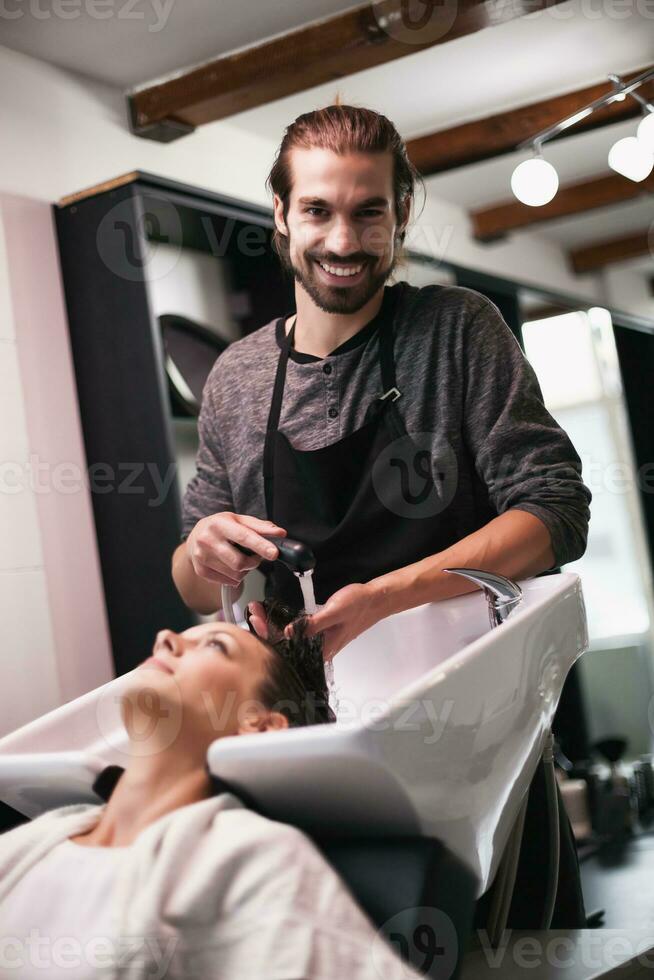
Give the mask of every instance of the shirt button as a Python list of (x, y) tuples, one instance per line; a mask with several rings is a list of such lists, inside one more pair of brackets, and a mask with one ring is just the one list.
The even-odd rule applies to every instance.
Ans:
[(323, 372), (328, 375), (332, 373), (332, 368), (331, 364), (328, 363), (323, 366)]
[(337, 417), (338, 413), (336, 409), (332, 407), (328, 410), (328, 414), (330, 418), (334, 418)]

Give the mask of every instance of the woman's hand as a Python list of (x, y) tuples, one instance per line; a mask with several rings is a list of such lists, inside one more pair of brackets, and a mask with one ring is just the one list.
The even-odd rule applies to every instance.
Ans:
[[(373, 625), (383, 617), (375, 595), (369, 584), (352, 583), (334, 593), (320, 610), (308, 617), (307, 636), (313, 636), (319, 633), (324, 633), (324, 641), (323, 654), (326, 661), (331, 660), (344, 646)], [(292, 636), (293, 624), (289, 623), (285, 628), (284, 635), (288, 637)]]

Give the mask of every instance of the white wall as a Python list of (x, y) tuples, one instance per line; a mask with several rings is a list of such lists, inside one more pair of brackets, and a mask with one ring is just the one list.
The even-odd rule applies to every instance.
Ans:
[[(137, 138), (128, 131), (123, 93), (0, 46), (0, 128), (6, 145), (0, 157), (0, 191), (8, 208), (24, 208), (40, 227), (46, 244), (30, 267), (16, 222), (5, 222), (16, 242), (5, 242), (6, 248), (20, 247), (21, 300), (27, 311), (30, 288), (37, 299), (45, 281), (58, 311), (62, 310), (53, 232), (46, 219), (48, 203), (136, 168), (268, 206), (264, 184), (277, 144), (247, 132), (225, 121), (211, 124), (169, 146)], [(4, 731), (81, 692), (80, 686), (97, 686), (108, 672), (108, 645), (88, 499), (80, 493), (69, 506), (59, 497), (50, 509), (28, 492), (16, 499), (0, 494), (0, 532), (3, 544), (0, 556), (0, 722)], [(10, 260), (0, 255), (0, 460), (26, 460), (33, 442), (46, 454), (55, 447), (82, 461), (72, 373), (64, 345), (51, 363), (60, 413), (68, 395), (65, 418), (50, 416), (49, 400), (44, 397), (45, 365), (38, 361), (39, 341), (48, 336), (54, 322), (59, 344), (66, 345), (64, 318), (54, 313), (52, 319), (42, 303), (18, 318), (11, 306)], [(533, 234), (519, 234), (487, 247), (472, 241), (467, 216), (460, 208), (430, 197), (408, 244), (453, 262), (585, 296), (594, 304), (601, 300), (594, 277), (575, 278), (568, 271), (562, 249)], [(81, 568), (89, 574), (91, 603), (75, 610), (70, 589), (60, 587), (63, 579), (79, 576)], [(64, 507), (68, 529), (75, 525), (75, 555), (66, 563), (66, 535), (57, 542), (52, 519)], [(57, 441), (56, 426), (68, 424), (66, 449)], [(84, 635), (92, 636), (96, 630), (98, 641), (84, 648)], [(25, 355), (22, 363), (16, 338), (22, 338)]]
[(418, 251), (428, 253), (465, 267), (579, 296), (597, 304), (601, 297), (601, 285), (597, 276), (589, 275), (577, 277), (568, 268), (566, 252), (555, 243), (533, 233), (519, 232), (492, 243), (482, 243), (474, 239), (468, 213), (458, 206), (433, 197), (428, 197), (420, 219), (407, 236), (407, 244)]
[(5, 733), (29, 718), (29, 706), (33, 706), (34, 716), (56, 705), (61, 698), (55, 662), (52, 656), (53, 639), (36, 506), (33, 494), (5, 492), (4, 484), (11, 485), (13, 481), (5, 464), (11, 460), (17, 467), (28, 462), (29, 448), (8, 275), (5, 236), (0, 225), (0, 461), (2, 468), (0, 475), (3, 490), (0, 494), (0, 666), (1, 685), (0, 710), (0, 733)]
[(0, 541), (0, 735), (110, 679), (113, 674), (107, 625), (89, 496), (83, 480), (85, 463), (51, 207), (45, 202), (0, 192)]
[(271, 154), (270, 143), (221, 122), (204, 127), (187, 137), (168, 145), (134, 137), (128, 129), (124, 98), (121, 92), (0, 46), (0, 90), (4, 94), (0, 106), (0, 126), (4, 134), (11, 134), (12, 153), (3, 152), (0, 162), (0, 189), (53, 202), (66, 195), (135, 169), (140, 169), (264, 204), (263, 174)]

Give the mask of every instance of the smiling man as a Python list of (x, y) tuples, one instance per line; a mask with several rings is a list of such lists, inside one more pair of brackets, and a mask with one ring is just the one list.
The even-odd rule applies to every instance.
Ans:
[[(216, 362), (205, 387), (199, 423), (200, 444), (196, 472), (187, 489), (183, 508), (183, 539), (173, 557), (173, 577), (186, 604), (204, 613), (220, 609), (220, 585), (240, 586), (248, 570), (259, 566), (266, 577), (266, 593), (301, 607), (300, 586), (263, 535), (287, 535), (311, 545), (317, 558), (314, 580), (317, 601), (325, 606), (311, 617), (309, 630), (324, 632), (326, 658), (386, 615), (475, 588), (442, 570), (449, 566), (479, 567), (515, 578), (534, 575), (580, 557), (586, 547), (590, 493), (582, 481), (580, 459), (567, 436), (547, 411), (534, 373), (495, 305), (473, 289), (433, 285), (420, 288), (395, 280), (418, 177), (395, 126), (384, 116), (364, 108), (334, 105), (301, 116), (287, 128), (268, 179), (274, 206), (274, 248), (295, 285), (295, 308), (231, 345)], [(254, 623), (260, 634), (267, 631), (260, 604), (254, 603)]]

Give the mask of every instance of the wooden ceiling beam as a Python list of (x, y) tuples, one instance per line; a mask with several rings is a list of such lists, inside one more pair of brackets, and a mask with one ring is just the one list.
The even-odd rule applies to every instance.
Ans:
[[(411, 160), (423, 176), (433, 175), (493, 158), (513, 151), (522, 143), (611, 91), (613, 86), (607, 81), (558, 96), (429, 134), (419, 138), (407, 141), (407, 151)], [(635, 98), (627, 98), (596, 110), (588, 117), (558, 136), (557, 140), (637, 117), (642, 111)], [(642, 86), (638, 93), (654, 101), (654, 80)], [(628, 81), (654, 67), (650, 65), (624, 75), (623, 80)]]
[(310, 24), (272, 40), (223, 56), (162, 83), (145, 87), (128, 95), (130, 127), (137, 135), (165, 142), (176, 139), (201, 125), (219, 120), (322, 84), (337, 82), (345, 76), (413, 54), (430, 47), (566, 2), (562, 0), (460, 0), (455, 3), (438, 0), (381, 0), (375, 3), (366, 3), (337, 15)]
[(654, 242), (654, 234), (646, 230), (632, 235), (608, 240), (574, 249), (568, 253), (572, 269), (578, 274), (596, 271), (612, 264), (649, 254), (653, 256)]
[(639, 184), (617, 174), (605, 175), (560, 188), (553, 200), (542, 207), (532, 207), (512, 199), (470, 213), (474, 237), (481, 241), (491, 241), (502, 237), (512, 231), (587, 212), (602, 207), (614, 206), (654, 191), (654, 173)]

